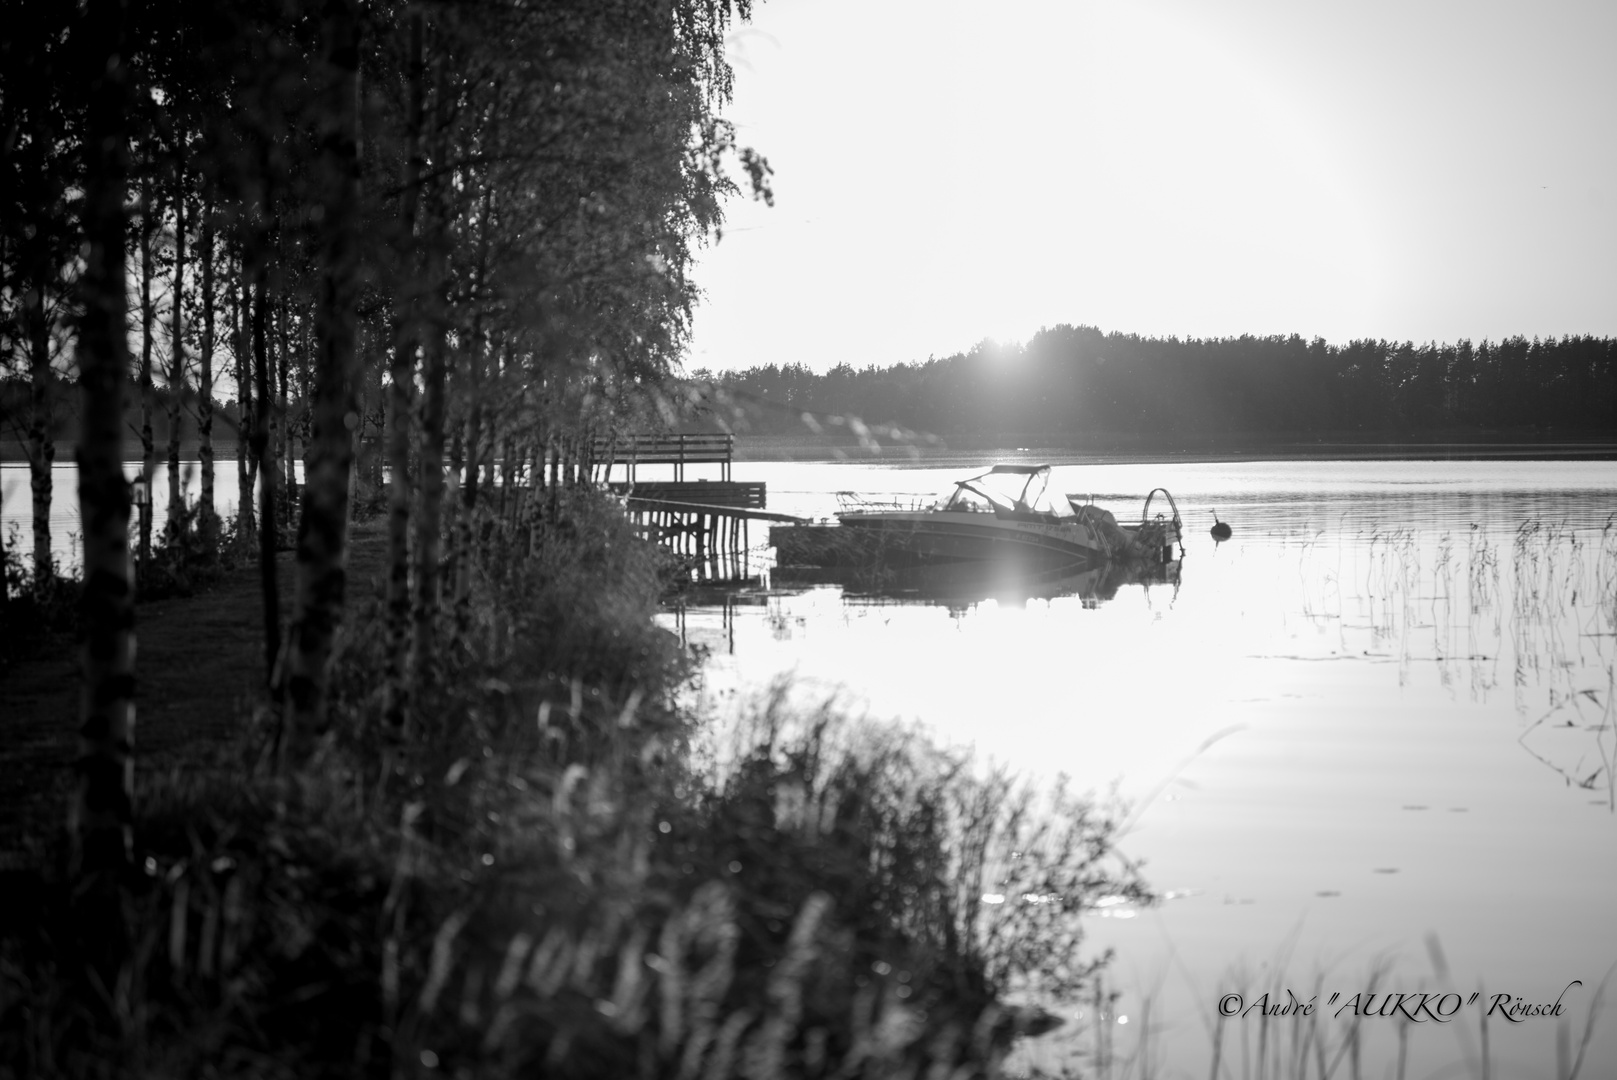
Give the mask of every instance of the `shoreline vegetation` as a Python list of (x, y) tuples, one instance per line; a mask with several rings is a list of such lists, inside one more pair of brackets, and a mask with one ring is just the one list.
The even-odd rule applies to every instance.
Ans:
[[(437, 615), (445, 644), (436, 678), (423, 685), (409, 744), (390, 736), (377, 683), (386, 640), (368, 632), (385, 604), (382, 530), (362, 525), (355, 550), (365, 571), (335, 648), (331, 728), (312, 760), (292, 778), (271, 769), (274, 705), (263, 700), (223, 726), (236, 734), (177, 750), (177, 766), (143, 772), (122, 927), (131, 953), (110, 1000), (97, 1000), (87, 937), (74, 923), (66, 836), (55, 829), (32, 836), (32, 858), (0, 875), (8, 933), (0, 938), (0, 1060), (26, 1063), (20, 1075), (93, 1074), (111, 1060), (127, 1075), (306, 1075), (550, 1074), (891, 1075), (936, 1064), (973, 1075), (993, 1070), (1018, 1035), (1044, 1032), (1052, 1019), (1010, 992), (1078, 995), (1097, 966), (1083, 957), (1079, 915), (1103, 896), (1147, 899), (1140, 880), (1109, 852), (1120, 809), (1030, 788), (903, 729), (848, 722), (828, 711), (792, 717), (765, 700), (716, 760), (693, 749), (714, 734), (675, 703), (693, 662), (652, 619), (671, 568), (607, 499), (583, 488), (558, 493), (555, 511), (515, 548), (497, 544), (479, 556), (469, 605)], [(192, 662), (205, 672), (210, 649), (252, 650), (253, 613), (237, 612), (231, 646), (195, 641)], [(984, 905), (992, 893), (1049, 897), (1054, 903)], [(214, 576), (251, 581), (247, 561)]]

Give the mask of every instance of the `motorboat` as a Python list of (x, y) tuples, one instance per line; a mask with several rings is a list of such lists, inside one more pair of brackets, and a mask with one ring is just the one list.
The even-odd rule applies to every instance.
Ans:
[(1113, 513), (1095, 504), (1095, 496), (1066, 495), (1067, 502), (1078, 521), (1103, 536), (1109, 549), (1109, 560), (1158, 565), (1174, 561), (1173, 547), (1178, 545), (1181, 558), (1183, 554), (1182, 521), (1172, 495), (1164, 488), (1158, 487), (1147, 494), (1138, 524), (1120, 524)]
[[(1180, 541), (1180, 519), (1169, 495), (1162, 488), (1151, 492), (1140, 525), (1121, 526), (1112, 513), (1072, 495), (1059, 498), (1051, 491), (1051, 465), (1002, 464), (961, 480), (931, 505), (902, 505), (840, 492), (837, 524), (794, 526), (773, 529), (770, 534), (781, 565), (853, 565), (875, 559), (889, 565), (920, 565), (988, 561), (1033, 569), (1066, 566), (1076, 562), (1135, 561), (1155, 566), (1173, 560), (1172, 546)], [(1152, 501), (1160, 493), (1170, 510), (1150, 516)]]

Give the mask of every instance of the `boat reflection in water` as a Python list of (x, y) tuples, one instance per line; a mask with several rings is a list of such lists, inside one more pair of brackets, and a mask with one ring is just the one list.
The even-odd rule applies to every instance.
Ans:
[(1033, 569), (1007, 562), (961, 562), (920, 566), (871, 564), (837, 567), (778, 567), (770, 573), (771, 588), (788, 588), (832, 584), (841, 586), (845, 596), (855, 599), (928, 604), (962, 609), (990, 599), (1002, 604), (1019, 605), (1031, 600), (1078, 596), (1087, 608), (1112, 600), (1124, 585), (1166, 584), (1178, 589), (1180, 561), (1166, 563), (1078, 562), (1047, 569)]

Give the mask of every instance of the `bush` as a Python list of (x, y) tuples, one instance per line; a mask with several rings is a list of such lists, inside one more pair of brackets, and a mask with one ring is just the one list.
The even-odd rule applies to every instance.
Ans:
[(215, 521), (211, 537), (201, 526), (199, 506), (186, 503), (181, 514), (168, 520), (154, 544), (150, 560), (137, 570), (137, 596), (141, 601), (191, 595), (211, 585), (221, 575), (237, 568), (250, 558), (256, 558), (251, 536), (241, 534), (239, 515)]
[(51, 643), (76, 636), (79, 626), (79, 581), (53, 573), (40, 580), (26, 566), (18, 539), (18, 529), (14, 524), (4, 543), (0, 543), (0, 677), (12, 664), (39, 654)]

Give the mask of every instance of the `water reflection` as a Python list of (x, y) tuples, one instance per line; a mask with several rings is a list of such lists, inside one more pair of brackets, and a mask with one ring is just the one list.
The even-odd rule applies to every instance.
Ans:
[(876, 564), (853, 567), (779, 567), (770, 573), (771, 586), (790, 589), (837, 584), (849, 603), (914, 603), (942, 606), (959, 615), (989, 599), (1008, 606), (1024, 606), (1030, 601), (1076, 596), (1090, 610), (1114, 598), (1124, 585), (1165, 586), (1176, 590), (1179, 581), (1180, 563), (1150, 566), (1120, 563), (1078, 563), (1042, 570), (995, 562), (969, 562), (924, 566), (893, 567)]

